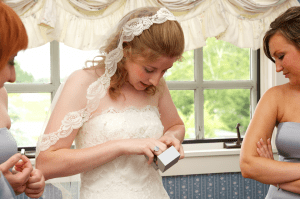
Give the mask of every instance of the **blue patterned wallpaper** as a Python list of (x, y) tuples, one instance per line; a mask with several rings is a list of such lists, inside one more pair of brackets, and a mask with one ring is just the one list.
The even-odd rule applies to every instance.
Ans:
[(164, 186), (168, 193), (171, 199), (264, 199), (268, 191), (269, 186), (261, 183), (254, 180), (248, 179), (242, 177), (241, 173), (222, 173), (220, 174), (212, 174), (198, 175), (180, 176), (164, 177), (163, 182)]
[[(177, 176), (163, 177), (163, 184), (171, 199), (264, 199), (267, 193), (269, 186), (256, 181), (251, 179), (247, 179), (242, 177), (241, 173), (222, 173), (220, 174), (189, 175), (185, 176)], [(62, 198), (60, 192), (57, 188), (50, 184), (48, 184), (44, 193), (44, 196), (39, 199), (58, 199)], [(68, 184), (65, 184), (65, 188), (72, 191), (72, 199), (78, 199), (79, 183), (72, 184), (73, 187), (68, 187)], [(26, 195), (22, 194), (17, 197), (17, 199), (29, 199)]]

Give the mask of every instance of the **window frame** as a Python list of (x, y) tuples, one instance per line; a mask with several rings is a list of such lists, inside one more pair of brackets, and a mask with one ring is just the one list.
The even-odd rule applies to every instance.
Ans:
[[(192, 140), (184, 140), (183, 144), (211, 143), (224, 142), (233, 142), (237, 140), (237, 138), (227, 138), (221, 139), (217, 138), (203, 139), (204, 135), (204, 105), (203, 107), (204, 99), (204, 89), (250, 89), (251, 110), (250, 117), (251, 118), (260, 97), (260, 76), (258, 71), (260, 71), (260, 50), (251, 50), (250, 57), (251, 70), (250, 75), (250, 80), (219, 81), (203, 81), (203, 48), (194, 49), (194, 81), (167, 81), (167, 84), (170, 90), (194, 90), (195, 128), (196, 139)], [(5, 84), (8, 93), (51, 93), (51, 101), (52, 101), (60, 84), (60, 53), (59, 42), (53, 40), (50, 44), (50, 71), (51, 75), (50, 79), (51, 83), (41, 84), (32, 83), (34, 84)], [(34, 153), (36, 147), (32, 146), (23, 147), (19, 145), (18, 150), (25, 149), (29, 152)], [(32, 158), (34, 156), (28, 155)]]
[(168, 88), (171, 90), (194, 90), (195, 116), (195, 140), (184, 140), (182, 144), (208, 143), (219, 142), (232, 142), (237, 141), (237, 137), (229, 138), (208, 138), (208, 139), (204, 137), (204, 89), (250, 89), (250, 103), (251, 107), (250, 116), (251, 119), (257, 104), (260, 98), (260, 78), (259, 74), (260, 68), (260, 50), (251, 50), (250, 57), (250, 63), (251, 67), (250, 76), (250, 80), (243, 80), (221, 81), (203, 81), (203, 48), (199, 48), (194, 50), (194, 81), (167, 81)]

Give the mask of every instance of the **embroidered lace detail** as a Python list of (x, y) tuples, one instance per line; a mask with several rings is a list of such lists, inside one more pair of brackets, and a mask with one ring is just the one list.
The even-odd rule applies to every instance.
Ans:
[[(118, 110), (113, 108), (109, 108), (101, 113), (93, 115), (88, 122), (85, 123), (77, 134), (75, 139), (76, 145), (80, 148), (84, 148), (94, 146), (98, 144), (104, 143), (111, 140), (125, 139), (146, 138), (152, 138), (159, 139), (163, 134), (164, 128), (161, 122), (159, 113), (157, 107), (149, 105), (143, 108), (129, 107), (122, 110)], [(97, 129), (97, 132), (91, 133), (95, 129)]]
[(95, 117), (99, 115), (103, 115), (109, 113), (117, 113), (134, 112), (144, 112), (151, 111), (155, 112), (158, 117), (160, 118), (160, 114), (158, 108), (158, 107), (150, 105), (147, 105), (147, 106), (140, 108), (134, 106), (130, 106), (120, 110), (115, 108), (116, 107), (111, 107), (107, 109), (102, 111), (101, 113), (95, 114), (92, 115), (91, 118)]
[(135, 36), (139, 36), (145, 29), (149, 29), (150, 26), (154, 24), (154, 23), (159, 24), (163, 23), (168, 20), (176, 20), (175, 16), (168, 10), (165, 8), (160, 8), (162, 9), (158, 10), (156, 14), (152, 16), (148, 17), (136, 18), (131, 20), (127, 22), (123, 28), (123, 34), (122, 32), (123, 37), (123, 41), (128, 41), (126, 42), (132, 41)]
[[(144, 199), (168, 199), (169, 197), (164, 189), (161, 177), (158, 171), (154, 170), (152, 166), (147, 164), (146, 158), (142, 155), (131, 155), (129, 156), (123, 155), (112, 161), (81, 174), (80, 199), (101, 198)], [(104, 111), (99, 115), (94, 115), (90, 120), (85, 123), (79, 131), (75, 139), (76, 148), (80, 149), (95, 146), (111, 140), (122, 139), (160, 138), (163, 134), (163, 126), (160, 120), (157, 107), (149, 105), (143, 108), (130, 107), (120, 110), (110, 108)]]
[(162, 8), (154, 15), (149, 17), (135, 18), (129, 21), (124, 25), (118, 46), (118, 47), (110, 52), (109, 53), (106, 57), (105, 62), (107, 73), (110, 77), (114, 74), (117, 68), (117, 63), (122, 59), (123, 55), (123, 42), (128, 42), (132, 41), (135, 36), (139, 36), (145, 29), (149, 29), (150, 26), (154, 24), (154, 23), (159, 24), (163, 23), (168, 20), (176, 20), (175, 16), (168, 10), (166, 8)]
[(134, 37), (140, 35), (144, 30), (149, 28), (153, 23), (159, 24), (163, 23), (168, 20), (176, 20), (175, 16), (171, 12), (165, 8), (160, 8), (155, 15), (147, 17), (137, 18), (130, 20), (124, 25), (118, 46), (113, 50), (108, 53), (105, 58), (105, 71), (103, 75), (96, 81), (90, 85), (87, 91), (87, 105), (84, 109), (77, 111), (68, 113), (64, 118), (61, 125), (59, 131), (48, 134), (44, 134), (41, 139), (41, 142), (38, 142), (37, 147), (37, 154), (39, 154), (39, 151), (43, 151), (47, 150), (50, 146), (54, 145), (60, 138), (64, 138), (70, 135), (74, 129), (79, 129), (84, 123), (90, 119), (91, 113), (97, 109), (99, 105), (101, 99), (105, 96), (110, 85), (110, 79), (115, 73), (117, 68), (117, 64), (123, 57), (123, 47), (122, 45), (124, 41), (128, 42), (132, 41)]
[(91, 116), (91, 113), (97, 109), (99, 105), (100, 101), (100, 99), (104, 97), (110, 84), (110, 78), (108, 78), (106, 74), (104, 74), (96, 81), (90, 85), (87, 91), (87, 105), (85, 108), (78, 111), (71, 112), (66, 115), (63, 120), (59, 130), (55, 132), (48, 134), (44, 134), (43, 136), (40, 145), (38, 141), (38, 144), (37, 151), (43, 151), (47, 150), (50, 146), (54, 145), (60, 138), (64, 138), (70, 135), (71, 133), (74, 129), (78, 129), (87, 121), (88, 121)]

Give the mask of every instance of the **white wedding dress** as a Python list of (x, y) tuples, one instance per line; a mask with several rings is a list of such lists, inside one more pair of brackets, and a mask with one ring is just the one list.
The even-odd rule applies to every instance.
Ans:
[[(114, 199), (163, 199), (169, 197), (162, 184), (162, 178), (159, 173), (150, 165), (148, 165), (145, 156), (141, 155), (123, 155), (114, 160), (87, 172), (81, 173), (81, 178), (80, 199), (96, 199), (101, 198)], [(154, 138), (158, 139), (162, 136), (164, 127), (161, 122), (159, 113), (157, 107), (149, 105), (143, 108), (130, 107), (123, 110), (117, 110), (111, 108), (99, 114), (93, 116), (90, 120), (83, 124), (75, 139), (76, 148), (85, 148), (94, 146), (111, 140), (124, 139), (147, 138)]]
[[(108, 38), (103, 40), (109, 43), (100, 48), (101, 53), (105, 58), (105, 72), (95, 81), (89, 85), (86, 94), (87, 103), (84, 108), (73, 110), (72, 107), (64, 113), (58, 113), (65, 107), (61, 105), (69, 103), (62, 100), (58, 106), (61, 108), (55, 113), (55, 107), (61, 93), (63, 93), (63, 83), (59, 88), (53, 100), (51, 107), (55, 115), (66, 114), (63, 119), (60, 126), (57, 131), (45, 133), (49, 118), (46, 119), (43, 130), (36, 147), (36, 157), (37, 159), (41, 151), (45, 151), (57, 143), (60, 139), (65, 138), (71, 134), (74, 130), (79, 129), (75, 138), (76, 149), (79, 149), (92, 147), (112, 140), (153, 138), (158, 139), (163, 136), (164, 128), (160, 119), (160, 115), (157, 107), (151, 105), (158, 104), (158, 94), (152, 96), (139, 93), (135, 90), (128, 88), (130, 94), (125, 96), (126, 102), (115, 103), (109, 96), (108, 91), (110, 87), (111, 78), (116, 72), (118, 63), (124, 57), (123, 52), (123, 43), (132, 41), (135, 36), (141, 35), (143, 31), (147, 29), (154, 24), (161, 24), (169, 20), (176, 21), (175, 16), (165, 8), (142, 8), (138, 11), (139, 15), (130, 20), (134, 12), (123, 17), (112, 33), (112, 37), (108, 33)], [(162, 178), (159, 173), (152, 166), (148, 164), (144, 155), (123, 155), (105, 164), (86, 172), (80, 174), (81, 178), (80, 199), (168, 199), (169, 197), (162, 184)], [(116, 40), (116, 33), (122, 32), (117, 40), (114, 49), (107, 52), (108, 46)], [(127, 107), (122, 110), (106, 107), (116, 107)], [(129, 103), (138, 106), (144, 108), (129, 107)], [(83, 99), (73, 99), (80, 104)], [(54, 118), (51, 125), (58, 125)], [(62, 95), (67, 96), (70, 91), (68, 90)], [(85, 87), (85, 82), (80, 85)], [(77, 105), (73, 103), (74, 107), (78, 108)], [(63, 192), (63, 187), (59, 186)], [(71, 195), (64, 192), (66, 195)], [(100, 111), (103, 109), (107, 111)]]

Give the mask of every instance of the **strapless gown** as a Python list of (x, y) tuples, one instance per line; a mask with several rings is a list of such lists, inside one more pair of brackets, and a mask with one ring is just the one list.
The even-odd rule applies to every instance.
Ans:
[[(79, 174), (81, 175), (80, 199), (96, 199), (100, 198), (109, 199), (168, 199), (169, 197), (162, 184), (162, 178), (159, 173), (150, 165), (148, 165), (145, 156), (141, 155), (123, 155), (110, 162), (96, 168), (90, 171)], [(164, 127), (161, 122), (159, 113), (157, 107), (149, 106), (142, 108), (129, 107), (124, 110), (119, 111), (112, 108), (105, 111), (100, 114), (94, 116), (81, 127), (75, 139), (76, 148), (85, 148), (104, 143), (111, 140), (128, 139), (151, 138), (159, 139), (163, 134)]]
[[(17, 149), (17, 144), (15, 140), (12, 135), (7, 128), (0, 128), (0, 164), (4, 163), (5, 162), (12, 156), (18, 152)], [(15, 198), (15, 194), (12, 188), (8, 182), (5, 178), (1, 171), (0, 172), (0, 199), (10, 199)]]
[(17, 145), (16, 141), (15, 140), (12, 135), (7, 128), (0, 128), (0, 164), (1, 164), (6, 161), (12, 156), (18, 152)]
[[(290, 162), (300, 162), (300, 123), (289, 122), (279, 123), (276, 139), (276, 146), (278, 151), (279, 157), (279, 161)], [(270, 185), (270, 186), (266, 199), (300, 199), (300, 195), (298, 194), (287, 191), (280, 189), (278, 191), (276, 186)]]

